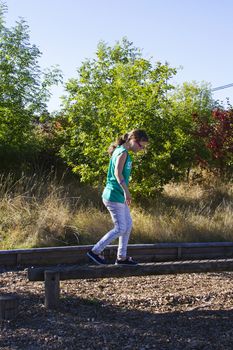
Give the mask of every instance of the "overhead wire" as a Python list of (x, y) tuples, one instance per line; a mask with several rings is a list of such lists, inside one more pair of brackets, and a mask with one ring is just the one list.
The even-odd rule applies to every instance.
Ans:
[(232, 83), (225, 85), (213, 88), (214, 89), (211, 89), (212, 92), (224, 89), (231, 87), (233, 87), (233, 83)]

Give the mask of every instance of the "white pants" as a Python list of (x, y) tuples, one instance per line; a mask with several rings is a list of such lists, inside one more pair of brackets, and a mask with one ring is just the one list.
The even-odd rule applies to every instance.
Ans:
[(104, 250), (104, 248), (114, 240), (119, 237), (119, 242), (117, 256), (119, 258), (125, 258), (127, 255), (127, 247), (132, 227), (132, 220), (129, 209), (128, 205), (124, 203), (114, 202), (103, 200), (104, 204), (109, 211), (114, 224), (114, 228), (105, 234), (96, 244), (92, 249), (94, 253), (99, 254)]

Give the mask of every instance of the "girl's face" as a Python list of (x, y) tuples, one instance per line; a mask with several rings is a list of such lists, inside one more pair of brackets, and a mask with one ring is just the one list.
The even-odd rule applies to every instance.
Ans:
[(131, 141), (130, 139), (130, 147), (132, 151), (136, 153), (144, 150), (148, 143), (149, 142), (134, 140), (136, 139), (132, 139)]

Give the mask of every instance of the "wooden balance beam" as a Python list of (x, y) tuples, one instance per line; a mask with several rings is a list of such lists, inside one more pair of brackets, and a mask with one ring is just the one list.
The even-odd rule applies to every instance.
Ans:
[(28, 268), (28, 277), (29, 281), (45, 281), (45, 307), (50, 309), (57, 308), (59, 300), (60, 290), (60, 280), (85, 279), (112, 278), (120, 278), (136, 276), (143, 276), (156, 275), (171, 274), (194, 273), (218, 272), (229, 271), (233, 271), (233, 259), (220, 259), (216, 260), (183, 261), (156, 263), (144, 263), (134, 266), (104, 265), (94, 266), (80, 265), (57, 267), (46, 267)]

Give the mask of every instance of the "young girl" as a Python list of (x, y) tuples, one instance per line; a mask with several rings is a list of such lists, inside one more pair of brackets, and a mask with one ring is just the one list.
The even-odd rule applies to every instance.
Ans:
[(106, 261), (101, 254), (106, 246), (119, 237), (119, 241), (117, 257), (115, 264), (120, 265), (138, 265), (131, 257), (127, 257), (127, 247), (132, 227), (132, 219), (130, 213), (129, 206), (131, 202), (131, 196), (128, 187), (132, 164), (131, 158), (128, 151), (138, 152), (144, 149), (144, 148), (148, 142), (148, 137), (145, 131), (140, 129), (136, 129), (122, 136), (115, 144), (110, 146), (109, 151), (111, 157), (107, 177), (107, 183), (102, 196), (104, 204), (109, 211), (114, 224), (114, 228), (104, 235), (87, 254), (96, 264), (106, 264)]

